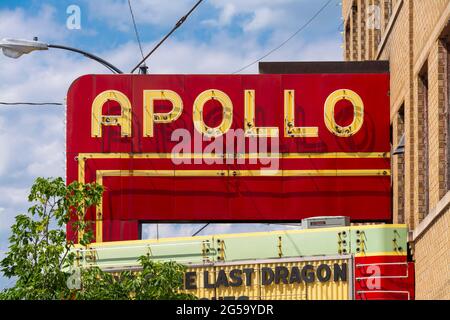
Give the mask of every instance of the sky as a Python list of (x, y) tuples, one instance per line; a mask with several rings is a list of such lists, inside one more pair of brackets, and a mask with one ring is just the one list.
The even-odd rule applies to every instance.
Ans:
[[(205, 0), (182, 26), (147, 62), (150, 73), (173, 74), (193, 73), (210, 74), (230, 74), (266, 54), (291, 36), (325, 4), (328, 0)], [(76, 47), (98, 55), (128, 73), (141, 59), (127, 0), (0, 0), (0, 38), (18, 38), (32, 40), (35, 36), (42, 42)], [(0, 106), (0, 259), (7, 250), (10, 231), (15, 215), (26, 212), (28, 207), (27, 196), (33, 181), (38, 177), (65, 177), (65, 108), (60, 106), (33, 107), (29, 106)], [(0, 102), (57, 102), (64, 103), (68, 88), (75, 79), (84, 74), (110, 73), (103, 66), (79, 54), (53, 49), (48, 51), (34, 52), (16, 59), (10, 59), (0, 54)], [(342, 60), (341, 9), (339, 0), (332, 0), (322, 13), (305, 29), (263, 61), (331, 61)], [(144, 53), (148, 52), (194, 4), (197, 0), (131, 0)], [(227, 225), (210, 226), (203, 233), (212, 233), (275, 230), (285, 226), (251, 225)], [(178, 226), (162, 225), (159, 230), (160, 236), (189, 235), (196, 231), (200, 225)], [(80, 9), (80, 28), (68, 28), (67, 21), (71, 22), (73, 11), (68, 10), (74, 5)], [(143, 237), (155, 237), (156, 226), (148, 226), (143, 231)], [(256, 64), (240, 73), (258, 73)], [(8, 285), (8, 280), (0, 278), (0, 288)]]

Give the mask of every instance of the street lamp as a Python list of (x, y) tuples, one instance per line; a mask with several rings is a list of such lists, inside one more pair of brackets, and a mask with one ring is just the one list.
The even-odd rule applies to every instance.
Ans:
[(79, 53), (100, 63), (106, 67), (111, 71), (115, 73), (122, 74), (123, 72), (119, 69), (113, 65), (99, 57), (93, 54), (86, 52), (82, 50), (70, 47), (65, 46), (48, 44), (43, 42), (37, 41), (37, 38), (33, 41), (18, 39), (4, 39), (0, 41), (0, 46), (5, 56), (16, 59), (23, 55), (34, 51), (43, 50), (47, 50), (50, 48), (60, 49), (74, 52)]

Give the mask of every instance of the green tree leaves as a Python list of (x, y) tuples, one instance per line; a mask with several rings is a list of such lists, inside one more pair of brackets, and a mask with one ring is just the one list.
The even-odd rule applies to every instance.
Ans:
[[(68, 268), (74, 264), (74, 255), (70, 250), (73, 245), (73, 240), (66, 241), (65, 226), (69, 220), (71, 214), (76, 214), (83, 217), (89, 207), (98, 202), (103, 192), (103, 187), (93, 184), (81, 185), (77, 183), (66, 186), (63, 178), (50, 179), (38, 178), (32, 187), (28, 199), (31, 205), (27, 215), (23, 214), (16, 216), (15, 223), (12, 227), (12, 234), (9, 240), (10, 244), (9, 251), (0, 263), (0, 268), (6, 277), (17, 279), (14, 287), (6, 290), (1, 294), (0, 298), (15, 299), (63, 299), (70, 296), (70, 291), (65, 284), (68, 276)], [(86, 228), (86, 222), (82, 221), (75, 228)]]
[(116, 273), (107, 273), (102, 271), (98, 268), (94, 268), (82, 271), (82, 282), (83, 288), (76, 293), (76, 298), (90, 300), (94, 299), (117, 300), (191, 300), (196, 298), (193, 295), (181, 293), (182, 285), (182, 277), (185, 270), (185, 266), (172, 262), (162, 263), (152, 261), (149, 256), (142, 256), (140, 259), (142, 269), (133, 271), (129, 270)]
[(184, 271), (184, 266), (174, 263), (155, 263), (148, 256), (140, 257), (142, 272), (123, 271), (119, 274), (106, 273), (98, 268), (83, 269), (80, 273), (81, 288), (75, 290), (68, 285), (75, 263), (75, 255), (72, 249), (76, 239), (66, 239), (65, 228), (71, 216), (79, 218), (73, 224), (74, 234), (82, 234), (79, 243), (86, 247), (93, 239), (91, 224), (84, 219), (87, 211), (101, 201), (103, 187), (96, 184), (83, 184), (75, 182), (67, 186), (62, 178), (50, 179), (38, 178), (32, 187), (28, 199), (31, 205), (27, 214), (16, 215), (15, 222), (11, 229), (12, 233), (9, 239), (9, 251), (0, 263), (0, 269), (6, 277), (16, 279), (15, 286), (0, 293), (0, 299), (124, 299), (189, 299), (194, 297), (179, 293), (182, 283), (181, 279)]

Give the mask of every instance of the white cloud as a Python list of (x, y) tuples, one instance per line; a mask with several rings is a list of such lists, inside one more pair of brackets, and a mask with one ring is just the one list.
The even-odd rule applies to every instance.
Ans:
[(225, 3), (217, 19), (208, 19), (203, 21), (204, 24), (218, 27), (225, 26), (229, 25), (236, 14), (237, 12), (236, 5), (232, 3)]
[[(0, 154), (0, 170), (1, 176), (0, 180), (1, 184), (20, 183), (20, 184), (29, 183), (37, 176), (64, 176), (64, 127), (63, 118), (64, 114), (63, 110), (55, 110), (55, 107), (51, 107), (42, 113), (37, 110), (32, 110), (28, 107), (2, 107), (1, 111), (4, 115), (0, 120), (7, 119), (9, 120), (0, 121), (3, 125), (0, 134), (1, 151)], [(50, 113), (52, 108), (55, 114)]]
[[(301, 0), (230, 0), (226, 1), (220, 0), (212, 0), (209, 2), (218, 12), (219, 22), (222, 16), (228, 17), (222, 24), (217, 24), (218, 26), (229, 25), (236, 23), (236, 19), (239, 26), (244, 32), (254, 31), (272, 28), (281, 31), (287, 31), (300, 24), (304, 18), (310, 17), (313, 11), (315, 12), (322, 5), (319, 1)], [(236, 10), (230, 11), (230, 7), (236, 8)]]
[[(324, 4), (320, 1), (305, 0), (210, 0), (203, 2), (189, 19), (194, 20), (200, 16), (202, 25), (210, 27), (227, 27), (240, 29), (243, 33), (264, 30), (283, 32), (288, 32), (293, 30), (308, 19)], [(150, 26), (160, 28), (166, 28), (171, 27), (195, 4), (195, 0), (133, 0), (131, 2), (138, 27)], [(94, 1), (84, 0), (88, 7), (91, 20), (97, 20), (122, 32), (134, 32), (127, 0), (100, 0)]]
[(55, 20), (55, 10), (53, 7), (46, 5), (42, 5), (40, 10), (31, 14), (23, 9), (19, 8), (12, 10), (0, 10), (0, 38), (20, 38), (29, 39), (35, 36), (39, 37), (40, 39), (51, 40), (56, 40), (63, 39), (67, 31), (64, 25), (58, 24)]
[(269, 27), (274, 23), (283, 20), (283, 13), (278, 10), (274, 10), (269, 7), (263, 7), (257, 9), (254, 13), (252, 17), (243, 27), (244, 31), (249, 32), (259, 31)]
[(9, 234), (10, 228), (14, 221), (15, 216), (20, 213), (25, 213), (27, 208), (27, 198), (29, 190), (28, 188), (18, 187), (4, 186), (0, 186), (0, 202), (1, 206), (0, 213), (0, 250), (4, 250), (7, 246), (7, 238)]
[(5, 119), (2, 117), (0, 117), (0, 144), (1, 148), (0, 155), (0, 174), (1, 176), (4, 172), (10, 159), (9, 154), (10, 146), (10, 142), (8, 138), (7, 134), (5, 130)]
[[(168, 1), (164, 0), (132, 0), (131, 2), (136, 22), (141, 25), (148, 25), (161, 26), (174, 24), (194, 4), (189, 0)], [(132, 29), (131, 15), (127, 0), (112, 0), (108, 1), (102, 0), (93, 1), (89, 0), (84, 0), (88, 4), (89, 12), (92, 13), (92, 18), (101, 20), (121, 31), (126, 31)]]
[[(210, 42), (204, 43), (194, 39), (184, 40), (173, 39), (164, 44), (147, 62), (150, 73), (158, 73), (181, 74), (185, 73), (218, 74), (228, 74), (233, 72), (264, 55), (270, 50), (279, 45), (285, 38), (277, 37), (262, 46), (255, 38), (250, 37), (239, 40), (223, 32)], [(291, 60), (295, 61), (338, 60), (342, 59), (340, 48), (340, 39), (317, 39), (316, 41), (307, 43), (300, 39), (291, 42), (263, 60), (268, 61), (286, 61)], [(136, 45), (131, 42), (119, 47), (108, 55), (108, 59), (117, 65), (122, 66), (124, 70), (130, 70), (139, 59), (136, 54)], [(258, 73), (258, 65), (256, 64), (247, 69), (242, 73)], [(144, 43), (144, 47), (153, 47), (154, 43)]]
[[(27, 203), (27, 197), (29, 190), (29, 188), (20, 188), (4, 186), (0, 186), (0, 202), (9, 206), (22, 205), (26, 203)], [(1, 214), (5, 212), (7, 208), (3, 207), (2, 206), (0, 213)]]
[(61, 177), (65, 176), (64, 167), (64, 144), (61, 143), (61, 141), (54, 141), (50, 143), (45, 145), (40, 148), (36, 148), (32, 150), (33, 154), (31, 159), (36, 159), (27, 166), (27, 173), (33, 176), (56, 177)]

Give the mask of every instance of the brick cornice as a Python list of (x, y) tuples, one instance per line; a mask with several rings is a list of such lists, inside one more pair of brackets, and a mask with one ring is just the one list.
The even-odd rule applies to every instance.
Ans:
[(439, 202), (436, 207), (432, 210), (430, 212), (422, 221), (418, 226), (410, 235), (410, 241), (414, 242), (420, 238), (431, 226), (450, 206), (450, 190)]
[(391, 16), (388, 24), (386, 27), (385, 32), (378, 46), (376, 58), (377, 60), (381, 58), (380, 57), (383, 51), (391, 32), (393, 27), (394, 26), (401, 9), (403, 5), (404, 0), (400, 0), (396, 5)]
[(346, 14), (343, 18), (344, 20), (344, 24), (350, 19), (351, 9), (351, 8), (353, 4), (353, 0), (351, 1), (349, 1), (347, 5), (347, 8), (343, 8), (343, 13), (347, 13)]
[(415, 62), (413, 71), (415, 76), (419, 73), (428, 57), (430, 53), (431, 49), (433, 45), (439, 38), (444, 28), (449, 24), (450, 14), (450, 4), (448, 4), (446, 8), (443, 12), (438, 22), (430, 35), (427, 42), (421, 51), (420, 55)]

